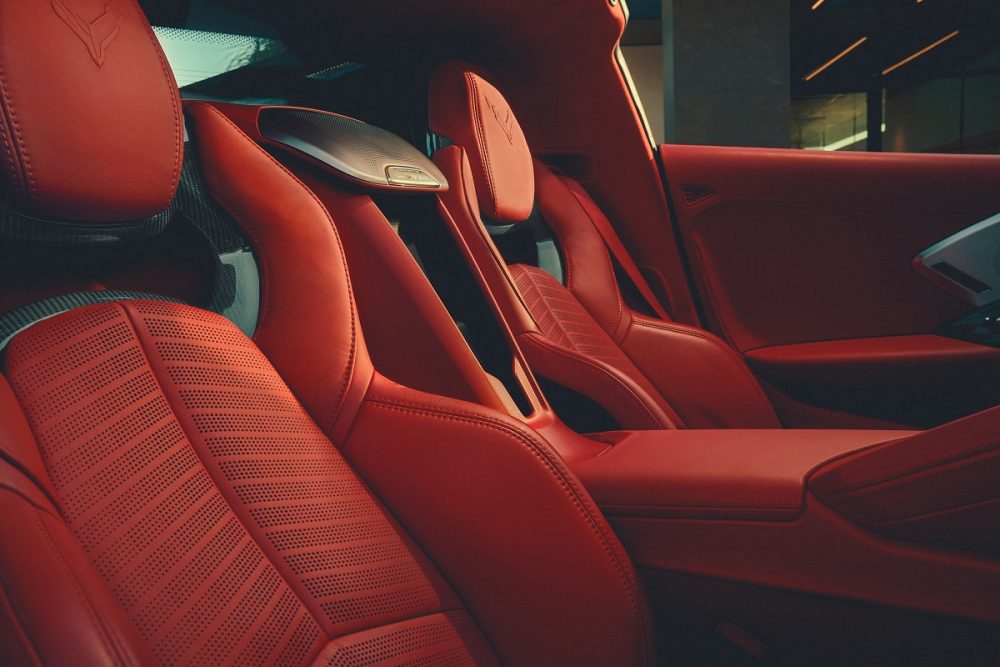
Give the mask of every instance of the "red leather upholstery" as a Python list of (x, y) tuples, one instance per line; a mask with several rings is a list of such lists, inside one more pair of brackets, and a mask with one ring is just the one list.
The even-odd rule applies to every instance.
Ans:
[(153, 34), (135, 0), (48, 0), (27, 2), (0, 2), (0, 189), (8, 202), (26, 214), (47, 218), (102, 222), (142, 219), (163, 211), (173, 196), (181, 169), (183, 136), (179, 96), (170, 71)]
[(529, 313), (537, 324), (538, 332), (526, 331), (517, 338), (537, 373), (587, 396), (600, 397), (599, 403), (620, 423), (638, 429), (667, 429), (683, 422), (633, 363), (568, 290), (541, 269), (524, 265), (512, 265), (509, 271)]
[(816, 469), (830, 461), (890, 440), (897, 440), (913, 434), (906, 431), (824, 430), (731, 430), (722, 431), (701, 430), (664, 432), (646, 431), (620, 435), (611, 449), (602, 455), (570, 465), (608, 516), (689, 518), (693, 519), (786, 521), (797, 519), (805, 509), (806, 481)]
[[(594, 223), (605, 215), (579, 184), (534, 160), (531, 171), (525, 169), (527, 145), (501, 154), (510, 159), (504, 173), (521, 186), (502, 191), (484, 182), (476, 165), (488, 164), (496, 157), (477, 135), (481, 117), (469, 112), (469, 81), (482, 81), (488, 74), (465, 63), (450, 61), (441, 64), (432, 76), (430, 110), (432, 130), (448, 137), (464, 151), (465, 160), (456, 156), (454, 146), (439, 151), (434, 158), (453, 186), (439, 200), (464, 237), (463, 242), (475, 248), (490, 242), (478, 209), (495, 218), (494, 211), (506, 201), (514, 203), (524, 215), (500, 218), (520, 222), (532, 208), (522, 206), (523, 193), (529, 193), (540, 214), (556, 236), (564, 262), (565, 286), (539, 270), (526, 266), (505, 267), (496, 248), (479, 254), (487, 284), (534, 370), (544, 377), (576, 391), (599, 403), (625, 429), (688, 427), (772, 428), (780, 426), (771, 404), (741, 358), (724, 342), (702, 330), (641, 317), (624, 302), (610, 255)], [(500, 94), (490, 87), (490, 100)], [(509, 120), (516, 129), (518, 121), (511, 115)]]
[[(254, 342), (223, 317), (179, 304), (143, 300), (85, 306), (36, 323), (15, 336), (0, 357), (0, 658), (4, 664), (304, 665), (427, 662), (438, 663), (649, 664), (652, 652), (646, 607), (630, 564), (600, 513), (546, 442), (496, 412), (398, 387), (374, 373), (358, 323), (340, 242), (326, 210), (306, 188), (211, 107), (196, 103), (189, 110), (209, 191), (251, 238), (260, 265), (263, 302)], [(155, 78), (138, 58), (130, 76)], [(17, 0), (0, 0), (0, 15), (7, 16)], [(173, 160), (173, 148), (159, 151), (158, 161)]]
[(528, 217), (534, 204), (534, 186), (530, 152), (522, 130), (503, 95), (482, 76), (463, 63), (447, 62), (437, 68), (431, 80), (429, 121), (431, 130), (456, 144), (467, 148), (481, 207), (492, 219), (519, 223)]
[(810, 489), (828, 505), (846, 516), (878, 533), (901, 539), (951, 548), (1000, 555), (1000, 536), (996, 529), (1000, 522), (1000, 445), (996, 441), (1000, 425), (1000, 409), (995, 408), (904, 439), (861, 452), (824, 467), (810, 480)]

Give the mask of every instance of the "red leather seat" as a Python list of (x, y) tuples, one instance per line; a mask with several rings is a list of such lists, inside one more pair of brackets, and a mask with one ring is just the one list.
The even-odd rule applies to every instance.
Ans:
[(434, 156), (452, 186), (449, 192), (441, 195), (442, 206), (472, 246), (493, 245), (489, 237), (507, 233), (513, 225), (542, 225), (552, 232), (560, 250), (562, 282), (541, 268), (496, 254), (498, 266), (485, 254), (480, 266), (533, 369), (539, 375), (582, 394), (597, 402), (626, 429), (689, 428), (773, 428), (781, 426), (770, 402), (740, 356), (729, 345), (707, 331), (638, 313), (623, 298), (612, 259), (596, 224), (610, 225), (597, 205), (578, 183), (534, 159), (515, 115), (487, 72), (466, 63), (449, 60), (436, 67), (430, 86), (430, 129), (447, 142)]
[[(58, 315), (26, 322), (1, 353), (0, 400), (0, 661), (3, 665), (118, 665), (601, 664), (647, 664), (652, 654), (646, 607), (627, 556), (586, 493), (538, 434), (493, 411), (408, 390), (379, 376), (368, 359), (337, 234), (326, 211), (305, 187), (211, 106), (196, 103), (185, 110), (210, 196), (250, 238), (260, 266), (261, 309), (252, 341), (223, 316), (180, 303), (142, 299), (62, 306)], [(0, 0), (0, 129), (3, 231), (51, 241), (107, 243), (122, 235), (141, 235), (174, 198), (184, 158), (184, 117), (173, 78), (135, 0)]]

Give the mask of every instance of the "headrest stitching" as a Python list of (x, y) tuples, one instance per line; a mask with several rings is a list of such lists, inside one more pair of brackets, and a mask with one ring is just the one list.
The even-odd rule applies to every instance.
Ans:
[(480, 162), (490, 190), (491, 209), (494, 214), (498, 211), (497, 193), (493, 178), (485, 134), (485, 128), (483, 124), (483, 119), (479, 103), (479, 89), (473, 73), (465, 72), (466, 82), (472, 87), (469, 91), (471, 93), (472, 111), (476, 129), (477, 141), (482, 157)]
[[(36, 193), (36, 189), (29, 156), (22, 138), (19, 125), (7, 84), (7, 80), (2, 61), (0, 61), (0, 109), (3, 113), (6, 129), (8, 151), (11, 158), (11, 166), (14, 171), (13, 175), (21, 195), (26, 199), (33, 198)], [(19, 162), (23, 166), (23, 170), (16, 169)]]
[(146, 16), (142, 11), (137, 2), (131, 2), (132, 6), (139, 16), (140, 23), (144, 28), (149, 39), (157, 55), (167, 88), (167, 92), (171, 102), (172, 111), (174, 118), (174, 139), (175, 145), (172, 175), (164, 206), (169, 206), (180, 180), (182, 160), (181, 156), (183, 143), (183, 124), (178, 101), (175, 97), (179, 95), (173, 73), (167, 62), (161, 47)]

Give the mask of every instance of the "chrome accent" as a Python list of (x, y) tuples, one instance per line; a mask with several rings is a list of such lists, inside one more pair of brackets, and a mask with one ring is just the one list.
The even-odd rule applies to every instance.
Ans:
[[(913, 267), (918, 273), (939, 287), (972, 305), (978, 307), (1000, 300), (1000, 214), (996, 214), (948, 237), (926, 249), (914, 258)], [(983, 288), (975, 290), (948, 276), (947, 272), (955, 270), (982, 284)], [(946, 270), (941, 270), (942, 264)]]

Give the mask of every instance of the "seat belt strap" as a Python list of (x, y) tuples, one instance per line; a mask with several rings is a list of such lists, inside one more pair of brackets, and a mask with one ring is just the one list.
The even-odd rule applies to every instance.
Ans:
[(602, 238), (607, 249), (640, 294), (643, 299), (654, 313), (661, 319), (669, 321), (671, 319), (663, 306), (652, 290), (608, 219), (603, 215), (592, 215), (587, 206), (580, 191), (581, 186), (570, 178), (562, 177), (563, 181), (570, 190)]

